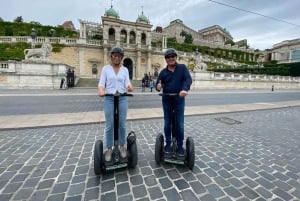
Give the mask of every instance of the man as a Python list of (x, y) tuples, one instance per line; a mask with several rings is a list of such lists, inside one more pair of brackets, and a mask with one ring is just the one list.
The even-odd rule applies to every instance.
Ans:
[[(102, 98), (105, 95), (103, 104), (106, 122), (105, 129), (106, 144), (107, 150), (105, 153), (105, 161), (110, 161), (112, 157), (113, 142), (114, 130), (114, 96), (105, 96), (106, 94), (124, 93), (133, 91), (133, 87), (130, 81), (128, 69), (122, 65), (122, 61), (124, 54), (124, 50), (120, 47), (116, 46), (111, 49), (111, 60), (110, 64), (104, 66), (101, 73), (98, 86), (98, 95)], [(126, 96), (120, 96), (119, 99), (119, 140), (118, 140), (120, 147), (119, 146), (121, 158), (125, 158), (127, 155), (125, 144), (126, 121), (128, 106), (128, 101)]]
[[(184, 155), (183, 143), (184, 137), (184, 118), (185, 100), (185, 96), (187, 96), (190, 89), (192, 82), (192, 78), (185, 64), (177, 64), (177, 54), (176, 50), (171, 48), (166, 50), (164, 54), (167, 65), (159, 74), (157, 79), (156, 86), (156, 90), (159, 91), (163, 88), (163, 93), (177, 93), (180, 95), (176, 97), (175, 109), (176, 115), (176, 131), (177, 149), (177, 153), (180, 157)], [(162, 101), (164, 116), (164, 130), (166, 142), (165, 149), (165, 153), (171, 152), (171, 120), (171, 97), (167, 96), (162, 96)]]

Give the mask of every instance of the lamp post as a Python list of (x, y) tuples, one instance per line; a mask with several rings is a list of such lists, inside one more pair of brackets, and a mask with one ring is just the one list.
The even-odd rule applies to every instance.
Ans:
[(54, 36), (56, 31), (53, 29), (48, 30), (48, 34), (47, 32), (48, 37), (53, 37)]
[(31, 31), (31, 35), (30, 35), (32, 40), (31, 44), (31, 48), (35, 48), (35, 41), (36, 35), (37, 37), (36, 31), (33, 27)]

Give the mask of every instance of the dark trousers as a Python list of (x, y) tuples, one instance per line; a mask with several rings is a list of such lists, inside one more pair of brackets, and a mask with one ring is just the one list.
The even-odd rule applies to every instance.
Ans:
[[(177, 142), (177, 146), (179, 147), (183, 147), (184, 133), (184, 113), (185, 103), (185, 99), (180, 97), (176, 97), (175, 110), (176, 116), (176, 129), (175, 134)], [(171, 134), (172, 130), (171, 123), (172, 125), (171, 112), (171, 106), (170, 97), (163, 97), (162, 104), (163, 104), (164, 120), (164, 130), (166, 142), (167, 144), (171, 144), (172, 139), (172, 135)]]

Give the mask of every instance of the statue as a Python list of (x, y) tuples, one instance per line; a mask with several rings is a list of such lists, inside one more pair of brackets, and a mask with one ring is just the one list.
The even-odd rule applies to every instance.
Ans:
[(200, 53), (198, 53), (197, 55), (196, 53), (195, 60), (195, 66), (194, 71), (197, 72), (202, 71), (206, 71), (207, 67), (207, 65), (202, 61), (202, 57)]
[(24, 52), (25, 58), (26, 60), (31, 59), (36, 59), (45, 60), (50, 56), (52, 49), (52, 47), (50, 43), (43, 43), (41, 48), (29, 49), (25, 49)]

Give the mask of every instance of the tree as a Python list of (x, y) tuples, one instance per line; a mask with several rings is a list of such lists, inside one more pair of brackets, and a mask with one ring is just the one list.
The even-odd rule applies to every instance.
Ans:
[(19, 23), (23, 23), (23, 17), (21, 16), (19, 16), (15, 18), (14, 21), (14, 22)]
[(177, 43), (176, 37), (170, 37), (172, 38), (167, 38), (167, 42), (170, 43), (168, 42), (173, 43)]
[(193, 42), (193, 38), (191, 34), (186, 32), (183, 30), (182, 31), (180, 34), (180, 36), (186, 37), (185, 38), (184, 43), (188, 44), (192, 44)]
[(13, 30), (11, 26), (7, 26), (9, 27), (5, 27), (5, 36), (13, 36), (14, 34), (13, 35)]
[(235, 45), (234, 41), (233, 41), (229, 39), (227, 40), (226, 40), (224, 44), (226, 45), (229, 44), (232, 46)]
[(193, 38), (191, 34), (186, 34), (185, 38), (184, 43), (191, 44), (193, 44)]
[(0, 16), (0, 22), (3, 22), (4, 21)]

